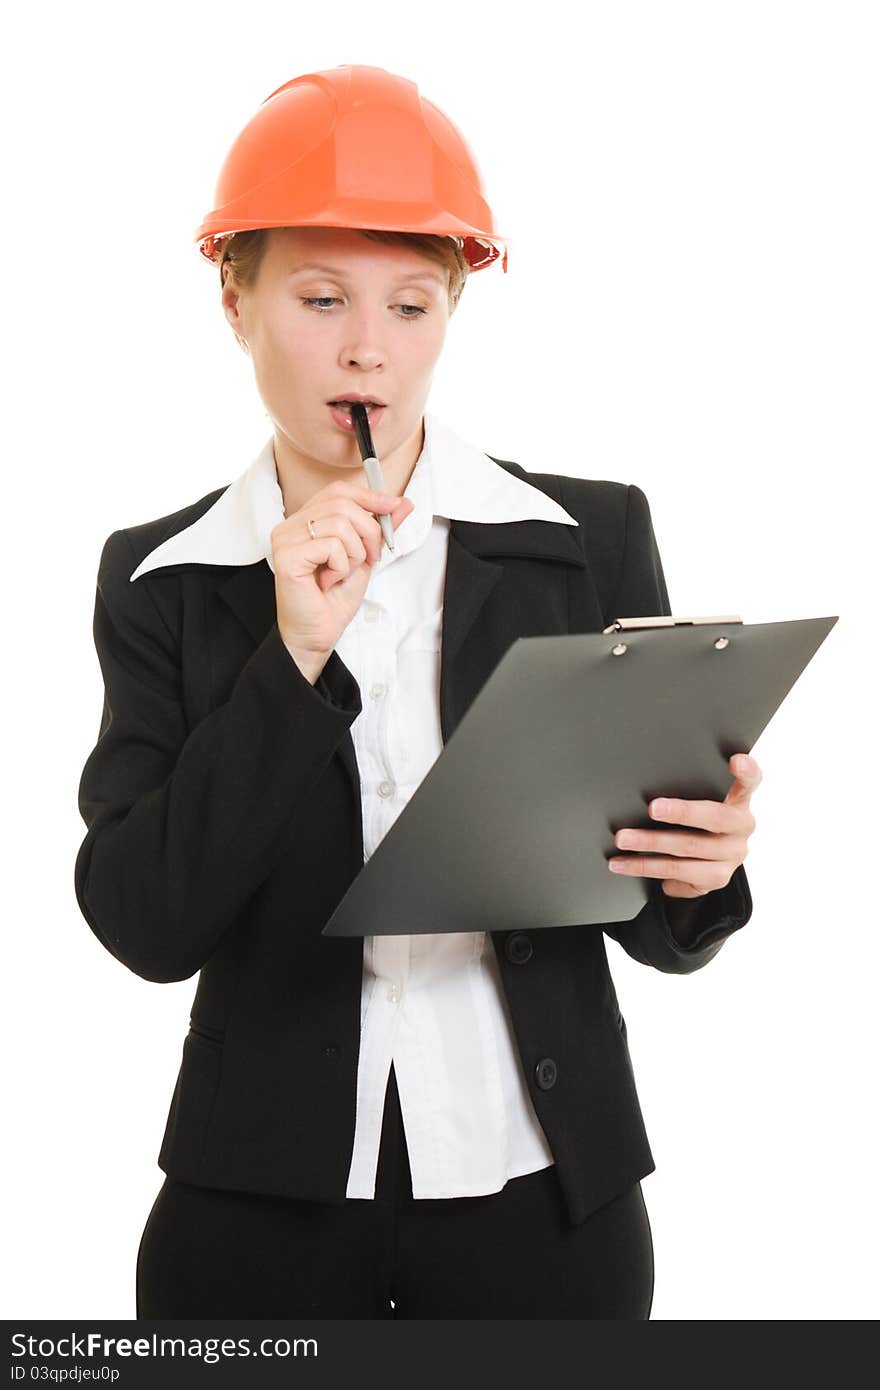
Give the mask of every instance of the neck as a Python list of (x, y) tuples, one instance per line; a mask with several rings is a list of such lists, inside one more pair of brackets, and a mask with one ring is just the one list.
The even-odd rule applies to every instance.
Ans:
[[(273, 450), (278, 480), (283, 496), (285, 518), (302, 509), (316, 493), (334, 481), (342, 479), (356, 486), (368, 488), (369, 484), (361, 459), (347, 466), (333, 466), (293, 450), (289, 440), (275, 431)], [(394, 449), (380, 457), (385, 486), (385, 490), (397, 496), (403, 496), (424, 446), (425, 430), (421, 417), (414, 433)]]

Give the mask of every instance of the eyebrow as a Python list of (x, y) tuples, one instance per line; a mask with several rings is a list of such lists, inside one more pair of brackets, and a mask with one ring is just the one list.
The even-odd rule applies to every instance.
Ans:
[[(327, 273), (341, 279), (345, 279), (346, 272), (338, 267), (315, 263), (304, 263), (291, 270), (290, 276), (306, 271), (318, 271)], [(420, 280), (429, 280), (440, 284), (444, 283), (442, 275), (438, 272), (429, 271), (401, 275), (395, 282), (397, 284)]]

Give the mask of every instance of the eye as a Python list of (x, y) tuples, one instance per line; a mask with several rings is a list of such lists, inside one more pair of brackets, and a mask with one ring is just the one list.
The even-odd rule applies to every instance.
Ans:
[[(328, 308), (321, 307), (323, 303), (333, 304), (341, 301), (331, 296), (321, 296), (317, 297), (303, 298), (302, 302), (310, 307), (316, 313), (328, 313), (332, 311)], [(400, 309), (411, 309), (415, 312), (401, 315), (404, 319), (414, 319), (428, 312), (424, 307), (408, 304), (400, 304)]]
[(330, 303), (339, 302), (329, 296), (321, 296), (323, 297), (304, 298), (302, 302), (314, 308), (316, 312), (323, 313), (329, 312), (329, 310), (320, 307), (322, 300)]

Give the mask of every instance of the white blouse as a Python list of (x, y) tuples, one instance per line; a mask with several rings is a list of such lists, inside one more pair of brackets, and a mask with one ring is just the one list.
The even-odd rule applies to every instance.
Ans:
[[(548, 1167), (554, 1160), (526, 1085), (491, 935), (482, 932), (364, 937), (356, 1122), (346, 1196), (374, 1198), (385, 1092), (392, 1060), (396, 1074), (415, 1198), (447, 1198), (497, 1193), (510, 1178)], [(424, 445), (404, 494), (415, 508), (395, 532), (395, 551), (383, 547), (360, 608), (334, 648), (361, 688), (362, 711), (350, 726), (361, 783), (364, 859), (369, 859), (443, 749), (439, 705), (442, 602), (450, 518), (487, 522), (540, 519), (579, 524), (545, 493), (513, 476), (426, 411)], [(188, 559), (214, 563), (251, 563), (264, 557), (272, 568), (269, 532), (284, 516), (271, 438), (250, 467), (193, 526), (164, 542), (142, 562), (131, 578), (158, 566)]]

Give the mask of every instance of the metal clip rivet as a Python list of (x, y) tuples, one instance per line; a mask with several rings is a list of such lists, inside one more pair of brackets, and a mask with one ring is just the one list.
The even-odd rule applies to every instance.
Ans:
[(627, 650), (627, 644), (623, 643), (617, 643), (612, 649), (612, 654), (616, 656), (623, 655)]
[(725, 636), (720, 636), (714, 643), (714, 647), (720, 650), (726, 648), (729, 644), (729, 639)]

